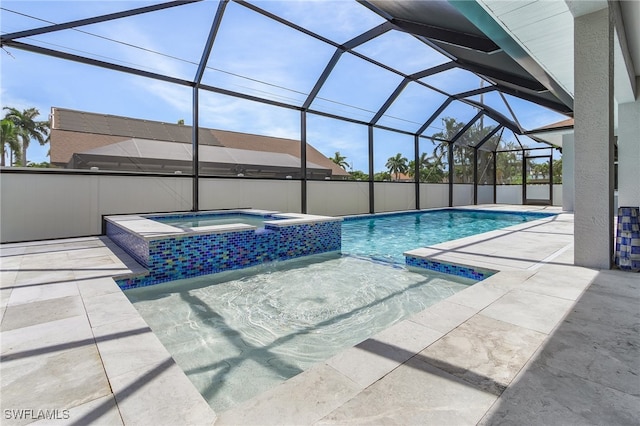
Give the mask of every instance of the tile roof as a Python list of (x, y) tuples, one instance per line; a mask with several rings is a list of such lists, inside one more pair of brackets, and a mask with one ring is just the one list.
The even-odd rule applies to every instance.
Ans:
[[(51, 150), (51, 161), (54, 165), (63, 166), (68, 164), (74, 153), (87, 153), (97, 148), (133, 139), (191, 144), (191, 126), (81, 111), (52, 107)], [(300, 141), (296, 140), (205, 128), (200, 128), (199, 138), (200, 146), (215, 146), (241, 150), (268, 153), (285, 154), (300, 159)], [(315, 168), (330, 169), (333, 176), (348, 176), (349, 174), (312, 146), (307, 144), (307, 161)], [(253, 159), (260, 165), (259, 156), (252, 155)]]
[[(106, 157), (128, 159), (134, 161), (147, 159), (160, 162), (167, 160), (174, 162), (183, 162), (190, 166), (192, 158), (192, 146), (188, 144), (180, 144), (171, 142), (133, 138), (113, 144), (96, 148), (75, 154), (80, 157)], [(276, 152), (262, 152), (251, 150), (230, 148), (221, 146), (201, 146), (199, 153), (199, 159), (201, 163), (211, 163), (231, 165), (285, 168), (300, 168), (300, 159), (289, 154)], [(306, 166), (311, 169), (324, 170), (328, 169), (308, 161)]]

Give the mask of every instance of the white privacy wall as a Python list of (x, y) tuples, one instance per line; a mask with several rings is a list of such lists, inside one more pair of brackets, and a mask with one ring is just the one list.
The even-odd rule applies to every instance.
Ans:
[(312, 214), (334, 216), (361, 214), (365, 214), (369, 213), (369, 182), (354, 182), (308, 181), (307, 186), (307, 213)]
[[(522, 186), (518, 185), (498, 185), (496, 188), (496, 203), (501, 204), (522, 204)], [(527, 188), (527, 197), (530, 199), (535, 199), (537, 198), (544, 199), (548, 198), (548, 186), (534, 185), (529, 185)], [(562, 206), (562, 184), (553, 184), (553, 206)], [(479, 198), (478, 202), (482, 203)]]
[(3, 173), (0, 178), (0, 188), (2, 196), (0, 207), (0, 238), (2, 242), (48, 239), (101, 234), (102, 215), (133, 213), (183, 211), (191, 209), (191, 180), (187, 178), (167, 177), (116, 176), (88, 175), (71, 175), (53, 173), (23, 174)]
[[(549, 189), (547, 185), (527, 185), (527, 198), (532, 199), (547, 199), (549, 196)], [(553, 193), (553, 199), (552, 201), (554, 206), (562, 206), (563, 202), (562, 195), (562, 191), (563, 187), (562, 184), (554, 184), (552, 189)]]
[(199, 210), (206, 210), (241, 208), (251, 208), (284, 212), (301, 213), (301, 182), (292, 180), (290, 181), (258, 179), (231, 179), (201, 178), (199, 185)]
[[(102, 215), (140, 213), (191, 211), (192, 206), (192, 180), (188, 177), (173, 177), (117, 176), (96, 174), (64, 174), (53, 171), (38, 173), (1, 173), (0, 178), (0, 242), (9, 242), (62, 238), (102, 234)], [(245, 179), (200, 178), (199, 210), (251, 208), (297, 213), (301, 212), (301, 182), (295, 181)], [(335, 216), (369, 213), (369, 182), (308, 181), (307, 186), (307, 213)], [(413, 210), (415, 206), (415, 186), (411, 184), (384, 182), (374, 182), (375, 212)], [(420, 184), (420, 209), (448, 207), (448, 184)], [(517, 185), (498, 185), (496, 203), (509, 204), (522, 204), (522, 188)], [(473, 205), (473, 185), (454, 185), (454, 205)], [(492, 203), (493, 186), (478, 186), (478, 200), (479, 204)], [(562, 185), (554, 185), (554, 205), (562, 206)]]
[(556, 206), (563, 206), (563, 185), (561, 184), (554, 184), (553, 187), (553, 205)]
[(449, 203), (448, 199), (449, 195), (448, 184), (420, 184), (420, 208), (423, 209), (448, 207)]
[(522, 204), (522, 185), (496, 185), (496, 204)]
[(375, 212), (381, 212), (398, 211), (415, 209), (416, 204), (415, 195), (415, 184), (392, 182), (376, 182), (374, 185), (374, 196)]
[(493, 185), (478, 185), (477, 189), (478, 193), (478, 204), (491, 204), (494, 202), (493, 199), (494, 194), (493, 189)]
[(550, 189), (548, 184), (543, 185), (527, 185), (526, 195), (528, 199), (548, 199), (550, 195), (549, 193)]
[(474, 202), (473, 184), (453, 184), (453, 206), (459, 206), (472, 205)]

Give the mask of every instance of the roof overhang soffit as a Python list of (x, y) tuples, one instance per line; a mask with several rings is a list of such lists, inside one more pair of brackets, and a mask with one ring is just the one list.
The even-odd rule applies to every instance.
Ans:
[(568, 93), (534, 60), (530, 56), (476, 1), (454, 0), (449, 0), (449, 3), (453, 6), (474, 25), (498, 44), (502, 50), (506, 53), (556, 97), (560, 101), (570, 109), (573, 109), (573, 97)]
[[(399, 0), (359, 0), (360, 3), (387, 20), (397, 30), (409, 33), (451, 59), (456, 66), (484, 77), (494, 83), (503, 92), (549, 108), (563, 114), (572, 115), (573, 99), (536, 63), (520, 47), (475, 1), (438, 0), (430, 2), (414, 2)], [(429, 22), (429, 17), (419, 15), (433, 7), (436, 12), (442, 11), (447, 13), (449, 18), (455, 18), (457, 29), (435, 26)], [(515, 73), (504, 67), (491, 67), (489, 59), (494, 53), (509, 58)], [(481, 63), (474, 60), (479, 55), (488, 58)], [(410, 20), (405, 17), (412, 12), (416, 13), (414, 20)], [(459, 29), (464, 24), (470, 29), (466, 31)], [(467, 55), (463, 52), (475, 52), (477, 54)], [(528, 73), (530, 77), (524, 77)]]

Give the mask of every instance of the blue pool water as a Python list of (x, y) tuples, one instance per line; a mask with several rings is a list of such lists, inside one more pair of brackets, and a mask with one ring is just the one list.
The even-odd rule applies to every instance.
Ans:
[(407, 268), (402, 264), (404, 251), (543, 217), (446, 210), (346, 220), (342, 229), (342, 254), (336, 252), (265, 264), (249, 268), (128, 290), (125, 293), (179, 365), (216, 412), (224, 411), (296, 375), (314, 365), (396, 323), (474, 284), (474, 280), (416, 268)]
[(240, 223), (255, 226), (263, 229), (265, 220), (276, 220), (280, 219), (272, 216), (265, 216), (249, 214), (235, 213), (219, 213), (217, 214), (195, 214), (187, 215), (183, 214), (178, 216), (172, 215), (173, 216), (150, 217), (150, 219), (169, 225), (184, 229), (206, 226), (232, 224)]
[(178, 364), (215, 411), (219, 413), (263, 392), (400, 321), (472, 285), (472, 280), (424, 270), (412, 269), (352, 256), (342, 256), (335, 252), (280, 262), (274, 262), (250, 268), (127, 290), (125, 293)]
[(483, 211), (447, 209), (426, 212), (395, 214), (360, 218), (346, 219), (342, 225), (342, 252), (347, 254), (370, 257), (380, 260), (403, 263), (404, 259), (403, 253), (410, 250), (478, 234), (545, 217), (553, 216), (553, 214), (541, 213), (489, 212)]

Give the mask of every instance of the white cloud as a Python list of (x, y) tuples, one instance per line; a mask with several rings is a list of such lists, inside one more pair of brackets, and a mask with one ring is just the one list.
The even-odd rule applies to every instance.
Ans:
[(148, 79), (144, 80), (136, 79), (132, 81), (139, 88), (149, 93), (149, 95), (159, 99), (183, 114), (190, 117), (192, 109), (191, 90), (185, 87), (163, 82), (158, 80)]
[(210, 93), (202, 93), (200, 97), (199, 118), (201, 126), (234, 131), (252, 133), (269, 136), (288, 138), (299, 140), (300, 136), (300, 118), (299, 112), (244, 100), (239, 98), (228, 97)]
[[(134, 24), (124, 19), (111, 22), (107, 33), (108, 37), (128, 43), (126, 44), (113, 43), (109, 52), (109, 56), (124, 61), (127, 65), (157, 73), (174, 77), (191, 79), (195, 73), (196, 66), (159, 54), (152, 52), (157, 52), (183, 58), (184, 56), (174, 54), (174, 52), (169, 53), (167, 47), (161, 45), (149, 34)], [(133, 47), (128, 45), (138, 46), (139, 48)]]

